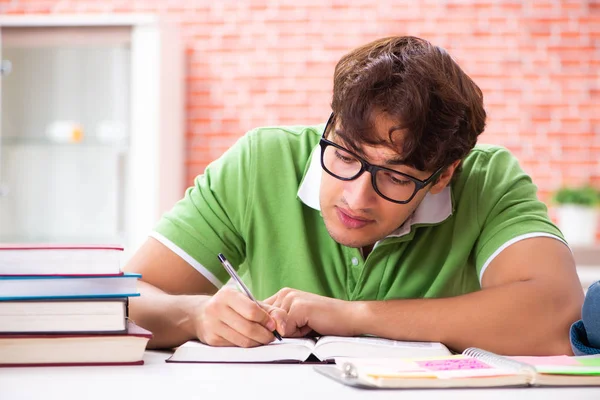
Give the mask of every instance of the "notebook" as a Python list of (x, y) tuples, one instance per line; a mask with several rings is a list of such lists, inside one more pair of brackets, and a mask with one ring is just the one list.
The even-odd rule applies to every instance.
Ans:
[(0, 244), (0, 275), (112, 275), (120, 273), (120, 258), (123, 252), (123, 247), (117, 246), (69, 244)]
[(56, 276), (0, 276), (0, 301), (31, 299), (56, 298), (123, 297), (139, 296), (137, 288), (137, 281), (142, 275), (131, 273), (125, 273), (120, 275), (104, 276), (82, 276), (78, 275)]
[(118, 298), (114, 299), (61, 300), (0, 301), (0, 333), (59, 333), (74, 332), (117, 333), (126, 331), (127, 305), (127, 298)]
[(190, 341), (178, 347), (167, 362), (207, 362), (252, 363), (277, 363), (313, 361), (318, 362), (327, 362), (339, 357), (403, 357), (426, 356), (443, 356), (452, 354), (447, 347), (440, 343), (432, 342), (411, 342), (397, 341), (373, 337), (351, 337), (323, 336), (317, 339), (307, 338), (285, 338), (281, 341), (275, 341), (267, 345), (251, 348), (229, 347), (215, 347), (204, 344), (198, 341)]
[(593, 360), (567, 356), (557, 357), (507, 357), (470, 347), (461, 354), (440, 357), (406, 358), (398, 359), (354, 358), (336, 359), (336, 366), (315, 366), (316, 371), (328, 377), (347, 385), (365, 388), (374, 388), (403, 389), (509, 387), (544, 386), (600, 386), (600, 357)]
[(143, 364), (143, 356), (147, 343), (152, 336), (150, 332), (129, 321), (126, 332), (119, 334), (70, 334), (54, 335), (24, 334), (20, 335), (12, 334), (0, 334), (0, 367), (25, 366), (62, 366), (85, 365), (136, 365)]

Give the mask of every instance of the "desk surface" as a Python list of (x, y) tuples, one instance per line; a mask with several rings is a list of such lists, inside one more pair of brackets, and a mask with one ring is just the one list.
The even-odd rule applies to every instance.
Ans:
[(405, 400), (452, 399), (468, 400), (521, 399), (532, 400), (575, 399), (580, 400), (600, 398), (600, 388), (530, 388), (514, 389), (416, 390), (391, 391), (358, 389), (342, 385), (319, 374), (309, 365), (251, 365), (229, 364), (184, 364), (164, 363), (167, 353), (148, 351), (145, 355), (145, 366), (104, 367), (46, 367), (24, 368), (0, 368), (0, 399), (5, 400), (37, 399), (52, 400), (88, 399), (109, 400), (123, 399), (160, 400), (182, 399), (301, 400), (326, 398), (347, 400), (360, 399), (401, 399)]

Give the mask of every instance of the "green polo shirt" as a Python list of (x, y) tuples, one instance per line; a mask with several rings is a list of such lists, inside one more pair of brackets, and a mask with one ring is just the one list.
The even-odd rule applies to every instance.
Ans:
[(320, 213), (318, 200), (321, 175), (319, 141), (323, 126), (269, 127), (256, 129), (246, 134), (220, 158), (207, 167), (178, 203), (160, 219), (151, 235), (178, 254), (219, 288), (230, 278), (217, 259), (217, 254), (223, 252), (235, 268), (240, 268), (245, 280), (257, 298), (264, 299), (287, 287), (345, 300), (378, 300), (408, 298), (433, 298), (460, 295), (480, 289), (480, 280), (487, 266), (498, 253), (514, 242), (535, 236), (550, 236), (562, 240), (561, 233), (548, 217), (546, 206), (536, 198), (536, 187), (520, 167), (515, 157), (502, 147), (478, 145), (464, 160), (462, 170), (450, 186), (439, 194), (428, 194), (412, 216), (393, 234), (377, 242), (372, 252), (364, 260), (359, 249), (340, 245), (329, 236)]

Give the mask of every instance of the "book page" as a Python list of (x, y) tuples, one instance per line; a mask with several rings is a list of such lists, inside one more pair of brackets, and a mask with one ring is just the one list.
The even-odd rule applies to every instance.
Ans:
[(350, 337), (332, 336), (323, 336), (318, 339), (317, 346), (321, 346), (333, 342), (353, 344), (374, 346), (397, 347), (422, 348), (446, 348), (443, 344), (436, 342), (423, 342), (401, 341), (369, 336)]
[(303, 361), (307, 359), (313, 351), (314, 345), (314, 340), (306, 338), (286, 338), (281, 341), (276, 340), (267, 345), (250, 348), (209, 346), (198, 341), (190, 341), (178, 347), (174, 353), (168, 360), (171, 362), (270, 362), (287, 361)]
[(430, 342), (418, 342), (398, 341), (374, 337), (349, 337), (325, 336), (318, 339), (317, 343), (313, 352), (320, 360), (328, 360), (343, 357), (354, 357), (383, 358), (390, 357), (394, 358), (411, 357), (446, 356), (451, 354), (447, 347), (440, 343)]

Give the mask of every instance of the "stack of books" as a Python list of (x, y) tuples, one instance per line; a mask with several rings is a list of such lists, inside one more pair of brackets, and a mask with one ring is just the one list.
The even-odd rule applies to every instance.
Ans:
[(0, 366), (65, 365), (130, 365), (143, 364), (143, 353), (152, 334), (128, 320), (128, 298), (139, 295), (136, 282), (142, 275), (120, 272), (120, 257), (123, 251), (122, 247), (75, 245), (12, 245), (0, 245)]

